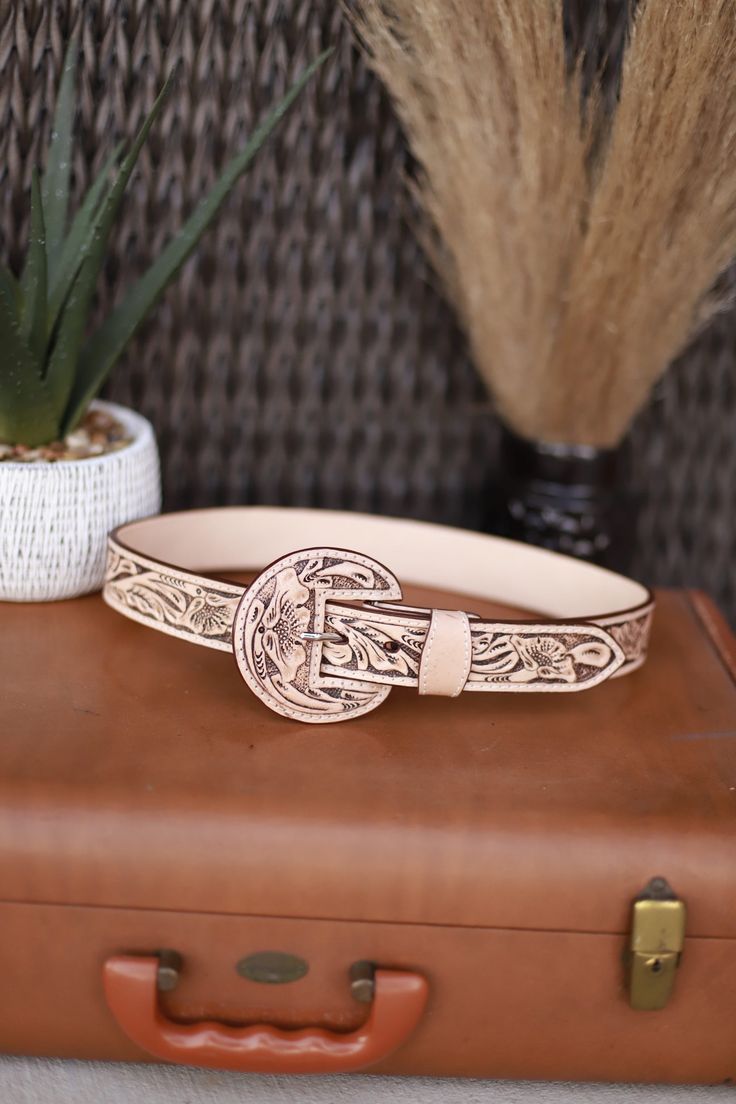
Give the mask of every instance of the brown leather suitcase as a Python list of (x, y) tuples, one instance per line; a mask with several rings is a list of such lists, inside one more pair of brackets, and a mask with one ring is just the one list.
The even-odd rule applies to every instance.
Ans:
[[(132, 1038), (166, 1040), (178, 1060), (247, 1069), (248, 1039), (268, 1037), (283, 1069), (365, 1067), (379, 1073), (717, 1083), (736, 1076), (736, 654), (726, 625), (705, 598), (692, 593), (660, 594), (649, 663), (636, 674), (572, 697), (468, 695), (460, 701), (421, 698), (399, 687), (377, 712), (339, 726), (303, 726), (273, 714), (247, 691), (228, 657), (150, 632), (116, 615), (97, 597), (43, 606), (0, 605), (0, 933), (0, 1049), (11, 1053), (133, 1060), (150, 1057)], [(451, 597), (408, 589), (407, 600), (452, 607)], [(300, 1065), (299, 1050), (322, 1056)]]

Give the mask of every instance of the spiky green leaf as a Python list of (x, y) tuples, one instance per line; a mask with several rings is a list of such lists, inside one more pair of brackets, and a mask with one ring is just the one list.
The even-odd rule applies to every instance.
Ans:
[(158, 115), (169, 92), (173, 78), (173, 74), (168, 78), (130, 148), (119, 167), (117, 173), (106, 195), (101, 199), (86, 226), (86, 232), (80, 235), (80, 246), (75, 257), (77, 270), (88, 259), (93, 263), (87, 267), (88, 278), (95, 279), (102, 265), (109, 235), (126, 187), (142, 147), (154, 122)]
[(31, 198), (30, 234), (28, 252), (20, 283), (21, 302), (20, 325), (20, 337), (26, 343), (38, 365), (43, 365), (46, 343), (46, 316), (47, 272), (44, 215), (38, 174), (34, 169), (32, 178)]
[(69, 231), (63, 242), (55, 273), (49, 285), (48, 293), (47, 338), (51, 337), (61, 309), (87, 253), (91, 244), (92, 222), (100, 209), (105, 189), (111, 186), (109, 178), (113, 166), (117, 164), (123, 143), (119, 143), (107, 158), (99, 174), (89, 189), (71, 224)]
[(17, 281), (11, 272), (5, 265), (0, 262), (0, 297), (4, 298), (11, 315), (17, 322), (20, 308), (20, 293)]
[(88, 256), (77, 273), (64, 305), (51, 353), (48, 360), (45, 380), (55, 408), (63, 412), (66, 408), (73, 387), (89, 312), (97, 280), (98, 268), (94, 259)]
[[(78, 326), (85, 324), (92, 296), (103, 261), (111, 228), (125, 189), (143, 144), (166, 99), (173, 77), (173, 73), (165, 83), (132, 146), (120, 165), (118, 172), (107, 194), (101, 202), (89, 226), (81, 251), (82, 262), (74, 286), (74, 302), (65, 302), (60, 318), (59, 335), (63, 327), (68, 335), (78, 334)], [(55, 369), (54, 392), (63, 390), (63, 384)], [(70, 427), (66, 419), (61, 427), (64, 434)], [(79, 373), (79, 363), (75, 356), (75, 373)], [(61, 378), (65, 375), (66, 367), (60, 367)], [(69, 336), (69, 348), (73, 342), (73, 338)], [(71, 317), (67, 320), (67, 311), (71, 311)], [(63, 365), (69, 364), (65, 355)]]
[[(65, 432), (54, 401), (65, 394), (65, 382), (72, 363), (76, 371), (77, 357), (72, 353), (86, 322), (87, 314), (114, 218), (141, 148), (169, 90), (170, 79), (165, 85), (120, 167), (113, 183), (90, 224), (82, 251), (82, 263), (61, 315), (56, 341), (49, 363), (49, 371), (53, 370), (53, 383), (41, 377), (40, 370), (23, 340), (4, 299), (0, 297), (3, 313), (0, 331), (0, 438), (35, 445), (45, 443)], [(63, 333), (64, 339), (56, 354)]]
[(207, 197), (202, 200), (179, 232), (167, 245), (145, 274), (131, 288), (120, 303), (85, 344), (82, 350), (77, 378), (64, 424), (67, 430), (75, 425), (92, 399), (96, 396), (115, 362), (148, 312), (196, 246), (202, 235), (215, 217), (227, 195), (308, 82), (332, 51), (327, 49), (305, 71), (278, 105), (258, 127), (242, 151), (230, 161)]
[(78, 47), (75, 39), (69, 45), (65, 55), (52, 126), (52, 132), (45, 174), (43, 179), (42, 192), (47, 234), (46, 247), (47, 261), (50, 278), (53, 279), (66, 225), (71, 165), (72, 132), (75, 110), (75, 81)]
[(0, 441), (13, 444), (21, 443), (32, 446), (46, 443), (59, 435), (59, 414), (55, 409), (47, 388), (31, 352), (20, 334), (17, 318), (13, 316), (5, 296), (0, 294)]

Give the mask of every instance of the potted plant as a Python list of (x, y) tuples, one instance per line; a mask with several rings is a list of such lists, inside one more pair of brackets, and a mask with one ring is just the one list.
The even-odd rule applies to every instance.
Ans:
[(16, 277), (0, 262), (0, 600), (47, 600), (74, 597), (102, 586), (106, 535), (115, 525), (159, 511), (161, 498), (158, 457), (152, 426), (139, 414), (96, 398), (114, 364), (152, 306), (189, 256), (235, 182), (330, 51), (315, 60), (227, 166), (211, 191), (143, 275), (92, 333), (87, 333), (87, 322), (112, 226), (139, 153), (167, 95), (172, 78), (167, 81), (128, 151), (116, 145), (72, 219), (68, 215), (72, 134), (75, 108), (76, 43), (71, 43), (65, 59), (44, 175), (32, 174), (29, 247), (22, 272)]

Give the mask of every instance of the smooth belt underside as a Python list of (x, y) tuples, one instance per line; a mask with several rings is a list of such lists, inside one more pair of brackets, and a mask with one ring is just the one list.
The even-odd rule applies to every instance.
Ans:
[[(613, 675), (631, 672), (644, 661), (653, 608), (651, 595), (642, 585), (600, 568), (509, 541), (422, 523), (319, 511), (251, 507), (172, 514), (127, 525), (111, 536), (104, 596), (109, 605), (134, 620), (201, 645), (234, 652), (244, 680), (266, 705), (288, 717), (320, 723), (360, 716), (379, 705), (395, 685), (416, 687), (420, 693), (454, 696), (463, 691), (566, 692), (590, 689)], [(535, 621), (485, 621), (472, 613), (403, 606), (398, 578), (381, 562), (386, 559), (412, 582), (552, 611), (552, 617)], [(193, 572), (192, 567), (204, 564), (211, 570), (249, 570), (271, 559), (276, 560), (247, 587)], [(305, 548), (317, 533), (330, 541)], [(380, 561), (365, 553), (366, 546), (380, 553)], [(564, 617), (566, 607), (578, 616)]]

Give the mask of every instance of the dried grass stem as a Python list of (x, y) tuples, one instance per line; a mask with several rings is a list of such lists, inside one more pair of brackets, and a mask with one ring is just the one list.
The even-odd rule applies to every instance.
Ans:
[(660, 375), (718, 305), (710, 290), (736, 251), (736, 6), (732, 0), (641, 0), (625, 54), (619, 100), (611, 121), (605, 118), (598, 89), (584, 99), (579, 68), (566, 62), (560, 0), (361, 0), (356, 20), (374, 66), (392, 94), (421, 168), (417, 189), (436, 238), (439, 267), (467, 331), (477, 366), (503, 417), (517, 432), (532, 438), (609, 446), (619, 441)]

